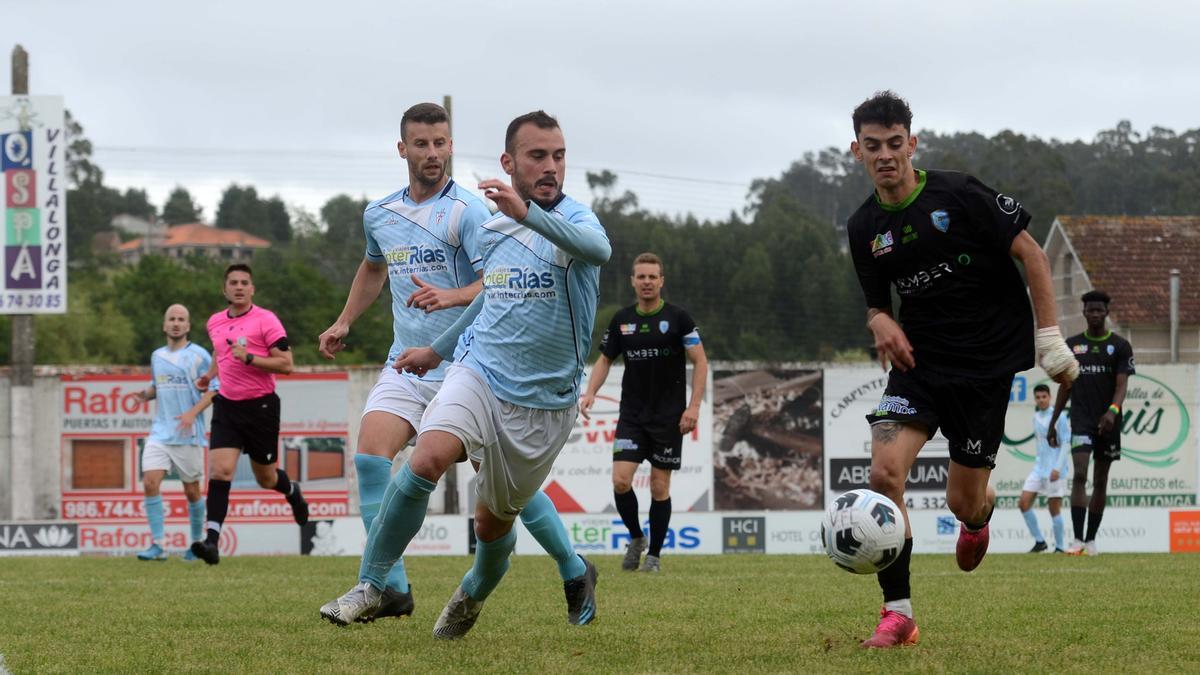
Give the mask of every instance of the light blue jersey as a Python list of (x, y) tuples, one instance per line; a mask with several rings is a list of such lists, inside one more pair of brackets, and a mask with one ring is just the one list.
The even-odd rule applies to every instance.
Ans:
[(576, 404), (580, 378), (590, 347), (598, 294), (599, 265), (608, 260), (611, 250), (604, 228), (591, 210), (564, 195), (548, 212), (531, 203), (524, 224), (501, 213), (482, 225), (480, 257), (475, 263), (484, 273), (483, 303), (473, 323), (463, 332), (455, 352), (455, 360), (483, 376), (498, 399), (526, 407), (555, 410)]
[[(202, 394), (194, 385), (196, 379), (208, 371), (212, 360), (210, 354), (203, 348), (190, 342), (181, 348), (173, 351), (166, 346), (158, 348), (152, 355), (151, 366), (155, 392), (156, 408), (149, 439), (167, 445), (206, 445), (204, 413), (197, 415), (190, 431), (178, 430), (178, 418), (192, 408), (200, 401)], [(219, 385), (214, 381), (210, 386), (215, 390)]]
[(1052, 470), (1058, 469), (1061, 479), (1065, 479), (1068, 475), (1070, 467), (1069, 451), (1071, 443), (1070, 421), (1066, 413), (1060, 415), (1056, 429), (1059, 443), (1059, 447), (1051, 447), (1046, 440), (1053, 411), (1048, 409), (1035, 411), (1033, 421), (1036, 443), (1037, 456), (1035, 470), (1040, 477), (1049, 480)]
[[(406, 306), (407, 298), (418, 288), (411, 278), (414, 274), (431, 285), (441, 288), (460, 288), (475, 282), (477, 274), (470, 261), (477, 257), (479, 225), (492, 216), (481, 200), (449, 180), (441, 192), (420, 204), (413, 202), (407, 188), (369, 204), (363, 215), (367, 259), (387, 263), (392, 299), (394, 340), (386, 361), (390, 365), (405, 348), (427, 346), (459, 317), (464, 308), (455, 308), (427, 313), (422, 309)], [(439, 381), (444, 378), (444, 365), (427, 373), (423, 379)]]

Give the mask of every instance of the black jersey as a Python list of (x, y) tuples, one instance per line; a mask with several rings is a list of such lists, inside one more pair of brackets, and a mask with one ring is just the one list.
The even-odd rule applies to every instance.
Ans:
[(1009, 252), (1013, 241), (1028, 225), (1031, 217), (1016, 200), (996, 192), (968, 174), (945, 171), (919, 171), (917, 189), (901, 205), (882, 205), (874, 194), (850, 217), (847, 228), (851, 255), (869, 308), (890, 309), (892, 285), (900, 297), (898, 320), (914, 350), (916, 366), (949, 375), (976, 378), (1005, 377), (1034, 365), (1034, 327), (1032, 310), (1023, 281)]
[(635, 305), (617, 310), (600, 345), (600, 351), (611, 361), (622, 355), (625, 364), (620, 405), (620, 420), (650, 427), (676, 426), (686, 407), (686, 347), (699, 343), (699, 336), (694, 322), (684, 310), (664, 301), (658, 311), (643, 315)]
[(1118, 374), (1132, 375), (1136, 371), (1131, 343), (1111, 331), (1103, 338), (1092, 338), (1083, 333), (1070, 337), (1066, 342), (1079, 364), (1080, 372), (1072, 387), (1070, 399), (1071, 404), (1070, 417), (1073, 434), (1089, 435), (1096, 433), (1100, 419), (1112, 403)]

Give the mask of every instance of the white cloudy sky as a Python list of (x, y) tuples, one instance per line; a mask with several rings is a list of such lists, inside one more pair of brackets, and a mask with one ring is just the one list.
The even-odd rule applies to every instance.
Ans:
[[(389, 2), (113, 2), (0, 0), (3, 54), (20, 42), (31, 54), (31, 93), (62, 95), (97, 148), (96, 158), (113, 186), (145, 186), (160, 205), (173, 184), (183, 184), (200, 198), (211, 218), (222, 187), (236, 180), (314, 210), (332, 193), (381, 196), (407, 182), (404, 167), (394, 153), (399, 115), (412, 103), (453, 95), (457, 177), (496, 176), (505, 125), (515, 115), (541, 107), (560, 118), (568, 143), (568, 192), (587, 199), (584, 171), (609, 168), (653, 210), (715, 218), (742, 208), (750, 180), (777, 175), (805, 152), (850, 142), (849, 111), (875, 90), (892, 87), (911, 101), (919, 129), (992, 133), (1007, 128), (1044, 137), (1087, 138), (1125, 118), (1141, 131), (1158, 124), (1179, 131), (1200, 126), (1200, 60), (1195, 47), (1200, 5), (1185, 2), (1031, 1), (787, 2), (635, 1)], [(8, 67), (0, 82), (9, 91)]]

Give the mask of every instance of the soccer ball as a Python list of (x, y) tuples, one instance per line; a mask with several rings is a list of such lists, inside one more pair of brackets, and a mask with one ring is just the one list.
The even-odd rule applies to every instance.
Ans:
[(894, 502), (882, 494), (866, 489), (848, 491), (834, 500), (826, 511), (822, 525), (821, 537), (826, 552), (836, 565), (848, 571), (859, 574), (874, 574), (886, 568), (898, 557), (905, 543), (905, 521), (902, 512)]

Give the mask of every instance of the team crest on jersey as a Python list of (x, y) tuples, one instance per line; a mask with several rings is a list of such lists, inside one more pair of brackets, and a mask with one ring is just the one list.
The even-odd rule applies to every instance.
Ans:
[(1077, 355), (1086, 354), (1088, 350), (1088, 346), (1084, 344), (1080, 344), (1074, 346), (1072, 351)]
[(438, 210), (435, 214), (435, 224), (441, 225), (446, 212), (444, 208)]
[(1113, 355), (1115, 351), (1115, 349), (1114, 345), (1110, 344), (1106, 346), (1106, 348), (1108, 355)]
[(946, 233), (948, 230), (950, 223), (950, 218), (947, 211), (941, 209), (931, 212), (930, 217), (932, 224), (939, 232)]
[(1020, 209), (1021, 205), (1013, 198), (1003, 194), (997, 194), (996, 199), (997, 206), (1001, 212), (1007, 215), (1013, 215)]
[(669, 328), (669, 322), (665, 320), (659, 321), (658, 327), (661, 333), (666, 334)]
[(872, 241), (872, 253), (876, 258), (891, 251), (894, 244), (894, 238), (892, 232), (890, 231), (880, 234)]
[(630, 323), (626, 324), (620, 324), (619, 328), (622, 335), (632, 335), (636, 333), (637, 327), (637, 323)]

